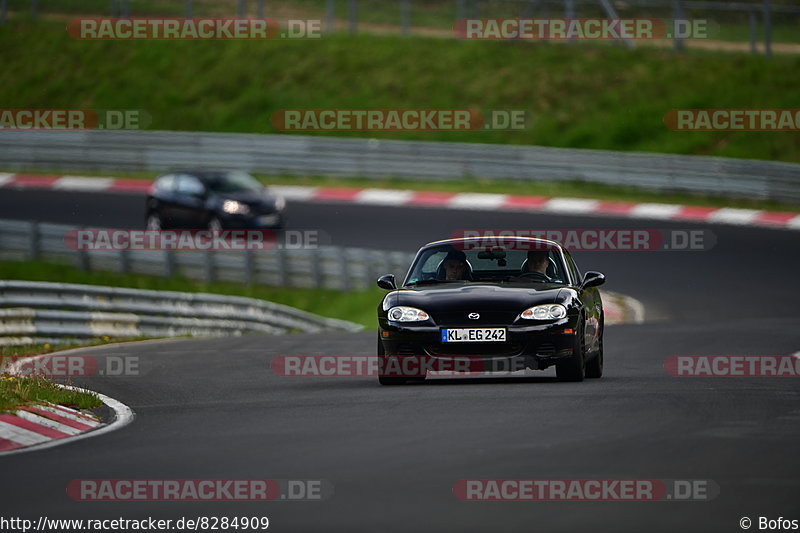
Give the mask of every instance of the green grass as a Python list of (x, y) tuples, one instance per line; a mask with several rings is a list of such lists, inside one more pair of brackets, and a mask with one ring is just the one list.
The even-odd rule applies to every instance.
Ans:
[[(14, 21), (0, 31), (0, 46), (4, 51), (4, 83), (0, 85), (0, 99), (6, 108), (64, 108), (145, 109), (153, 118), (151, 129), (234, 132), (275, 133), (269, 117), (277, 110), (301, 108), (428, 108), (525, 109), (532, 118), (529, 129), (510, 131), (368, 133), (369, 137), (427, 140), (500, 143), (713, 155), (800, 162), (800, 134), (782, 132), (673, 132), (663, 125), (662, 116), (672, 108), (800, 108), (800, 56), (777, 56), (770, 60), (744, 53), (693, 51), (683, 54), (643, 47), (633, 51), (624, 48), (583, 43), (577, 47), (546, 43), (474, 42), (432, 38), (365, 35), (354, 37), (339, 34), (316, 40), (197, 42), (175, 41), (76, 41), (67, 36), (63, 23)], [(368, 136), (356, 132), (335, 135)]]
[(87, 409), (99, 406), (103, 404), (95, 394), (68, 390), (64, 389), (41, 377), (0, 376), (0, 412), (14, 411), (17, 407), (27, 404), (39, 402), (47, 402), (82, 409)]
[(110, 272), (86, 271), (63, 265), (38, 262), (30, 262), (0, 261), (0, 280), (54, 281), (94, 285), (128, 287), (142, 289), (190, 292), (204, 292), (257, 298), (291, 306), (323, 316), (342, 319), (364, 325), (368, 330), (377, 328), (376, 309), (385, 291), (375, 288), (370, 290), (345, 292), (327, 289), (286, 288), (257, 285), (249, 286), (237, 283), (221, 282), (208, 283), (179, 277), (164, 278), (142, 275), (127, 275)]

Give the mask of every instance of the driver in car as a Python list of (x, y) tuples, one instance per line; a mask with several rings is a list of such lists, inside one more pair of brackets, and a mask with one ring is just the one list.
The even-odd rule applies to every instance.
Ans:
[(459, 250), (451, 250), (447, 255), (443, 261), (442, 265), (444, 270), (446, 280), (468, 280), (468, 269), (466, 256), (464, 252)]
[(547, 270), (549, 263), (549, 253), (546, 251), (528, 251), (527, 255), (527, 259), (522, 270), (521, 275), (527, 278), (535, 279), (545, 281), (551, 281), (547, 274)]

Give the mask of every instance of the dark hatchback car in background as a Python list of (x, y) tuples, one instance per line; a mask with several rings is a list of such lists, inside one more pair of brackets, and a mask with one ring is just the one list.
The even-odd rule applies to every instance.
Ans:
[[(591, 270), (582, 275), (568, 251), (555, 241), (511, 236), (488, 246), (485, 239), (453, 239), (429, 243), (420, 249), (402, 285), (398, 287), (392, 274), (378, 279), (379, 287), (390, 290), (378, 307), (378, 365), (381, 384), (398, 384), (410, 379), (425, 379), (425, 370), (409, 375), (406, 370), (391, 371), (386, 368), (406, 369), (411, 358), (414, 369), (456, 368), (454, 361), (469, 359), (469, 370), (484, 373), (524, 369), (543, 370), (554, 365), (559, 380), (574, 381), (602, 377), (604, 313), (598, 286), (604, 283), (605, 275)], [(450, 279), (445, 271), (446, 263), (452, 257), (464, 263), (465, 270), (459, 279)], [(531, 268), (534, 257), (539, 270)]]
[(154, 230), (175, 228), (196, 229), (235, 229), (280, 228), (285, 224), (285, 199), (271, 192), (248, 173), (239, 171), (179, 171), (163, 175), (156, 179), (147, 195), (145, 220), (147, 229)]

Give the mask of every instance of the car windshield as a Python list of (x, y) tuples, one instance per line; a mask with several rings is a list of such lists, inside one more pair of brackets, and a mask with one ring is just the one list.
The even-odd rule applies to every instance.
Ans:
[(447, 283), (467, 283), (480, 282), (503, 283), (568, 284), (568, 278), (564, 268), (561, 254), (558, 248), (540, 241), (519, 242), (500, 246), (488, 246), (476, 241), (461, 241), (456, 243), (448, 243), (426, 248), (417, 257), (406, 280), (405, 285), (419, 285)]
[(220, 193), (253, 192), (261, 190), (263, 187), (258, 181), (249, 174), (244, 172), (231, 172), (223, 174), (217, 175), (207, 180), (207, 185), (210, 191)]

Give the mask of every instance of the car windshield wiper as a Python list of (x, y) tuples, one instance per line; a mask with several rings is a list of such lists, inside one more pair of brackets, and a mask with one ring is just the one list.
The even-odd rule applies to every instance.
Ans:
[(406, 286), (426, 285), (430, 284), (449, 283), (465, 282), (468, 280), (445, 280), (429, 279), (427, 280), (420, 280), (412, 282), (409, 282)]

